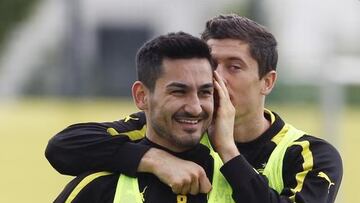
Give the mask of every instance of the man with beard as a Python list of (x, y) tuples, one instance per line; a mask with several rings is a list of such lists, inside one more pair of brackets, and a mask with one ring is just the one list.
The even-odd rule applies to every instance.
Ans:
[[(186, 194), (187, 189), (176, 195), (172, 190), (173, 185), (168, 185), (160, 181), (155, 175), (148, 173), (138, 173), (136, 178), (130, 177), (120, 173), (113, 173), (102, 171), (92, 171), (79, 175), (66, 186), (54, 202), (93, 202), (140, 203), (145, 201), (149, 203), (190, 202), (233, 202), (231, 195), (231, 189), (222, 175), (218, 172), (222, 163), (217, 154), (206, 146), (200, 143), (201, 138), (210, 124), (214, 109), (213, 99), (214, 87), (218, 92), (221, 104), (228, 106), (230, 100), (224, 83), (214, 71), (209, 48), (202, 40), (182, 32), (178, 32), (160, 36), (144, 44), (138, 52), (136, 56), (138, 80), (133, 84), (132, 93), (136, 106), (145, 113), (147, 126), (145, 136), (134, 145), (150, 147), (165, 151), (171, 155), (195, 164), (199, 165), (202, 170), (196, 173), (206, 176), (200, 180), (207, 181), (212, 180), (212, 190), (210, 182), (205, 182), (191, 185), (190, 194)], [(207, 191), (211, 189), (209, 194), (197, 193), (198, 185), (208, 185)], [(234, 119), (234, 109), (228, 108), (227, 113), (231, 113)]]

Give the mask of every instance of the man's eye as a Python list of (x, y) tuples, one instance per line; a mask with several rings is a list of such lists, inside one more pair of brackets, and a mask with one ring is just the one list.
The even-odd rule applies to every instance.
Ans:
[(174, 90), (170, 92), (173, 94), (178, 94), (176, 95), (183, 94), (186, 92), (184, 90)]
[(229, 67), (233, 70), (237, 70), (241, 69), (241, 66), (237, 65), (232, 65)]
[(208, 90), (204, 90), (200, 92), (202, 95), (211, 96), (213, 95), (213, 91)]

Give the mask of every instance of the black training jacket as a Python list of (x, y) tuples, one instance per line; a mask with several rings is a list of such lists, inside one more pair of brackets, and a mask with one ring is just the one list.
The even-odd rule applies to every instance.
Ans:
[[(283, 129), (285, 123), (275, 112), (265, 111), (264, 116), (271, 122), (271, 126), (257, 139), (247, 143), (236, 143), (241, 154), (224, 164), (221, 171), (230, 184), (233, 190), (233, 198), (236, 202), (273, 203), (287, 202), (308, 203), (327, 203), (334, 202), (341, 182), (343, 170), (341, 157), (336, 149), (326, 141), (310, 135), (305, 135), (297, 140), (302, 145), (293, 145), (287, 149), (283, 162), (283, 173), (284, 189), (280, 194), (269, 187), (265, 176), (261, 175), (269, 157), (276, 146), (274, 141)], [(142, 157), (151, 146), (147, 145), (139, 145), (128, 137), (144, 137), (145, 115), (142, 111), (131, 115), (119, 121), (98, 123), (84, 123), (72, 125), (55, 135), (48, 143), (45, 154), (51, 165), (60, 173), (70, 175), (78, 175), (90, 171), (108, 171), (125, 174), (129, 176), (137, 176), (137, 168)], [(112, 127), (120, 134), (115, 136), (110, 134)]]

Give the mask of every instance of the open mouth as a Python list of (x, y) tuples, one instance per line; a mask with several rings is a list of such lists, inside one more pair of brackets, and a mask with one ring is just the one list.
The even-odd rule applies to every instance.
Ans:
[(195, 119), (197, 120), (191, 119), (177, 118), (179, 119), (174, 119), (178, 122), (184, 124), (196, 125), (197, 124), (200, 122), (200, 119)]
[(175, 118), (175, 120), (179, 125), (180, 128), (187, 133), (191, 134), (196, 132), (199, 129), (200, 125), (201, 119), (197, 119), (191, 118), (192, 119), (186, 118)]

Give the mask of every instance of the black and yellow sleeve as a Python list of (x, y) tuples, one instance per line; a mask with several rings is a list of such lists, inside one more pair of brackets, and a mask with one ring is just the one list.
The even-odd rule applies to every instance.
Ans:
[(98, 123), (94, 122), (74, 124), (68, 127), (54, 136), (49, 142), (45, 152), (45, 156), (53, 167), (59, 172), (63, 174), (75, 176), (88, 171), (109, 171), (121, 173), (131, 176), (135, 176), (137, 171), (138, 165), (142, 157), (150, 147), (134, 143), (139, 139), (145, 135), (145, 117), (144, 113), (140, 112), (131, 115), (119, 121)]
[(75, 178), (70, 182), (66, 186), (63, 190), (55, 200), (54, 203), (82, 203), (103, 202), (101, 203), (113, 202), (117, 181), (119, 176), (118, 174), (114, 174), (107, 172), (97, 172), (93, 173), (89, 173), (83, 174)]

